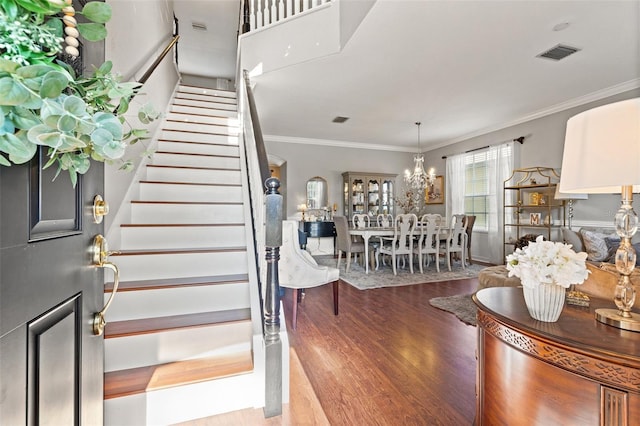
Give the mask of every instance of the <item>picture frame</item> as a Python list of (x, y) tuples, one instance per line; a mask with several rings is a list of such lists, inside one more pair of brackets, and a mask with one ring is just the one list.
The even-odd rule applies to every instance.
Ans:
[(536, 192), (534, 192), (529, 194), (529, 205), (537, 206), (539, 204), (539, 200), (540, 194)]
[(425, 204), (444, 204), (445, 197), (444, 188), (444, 175), (439, 175), (435, 177), (435, 179), (425, 190)]
[(542, 224), (541, 219), (541, 213), (537, 212), (538, 213), (530, 213), (530, 224), (533, 225), (540, 225)]

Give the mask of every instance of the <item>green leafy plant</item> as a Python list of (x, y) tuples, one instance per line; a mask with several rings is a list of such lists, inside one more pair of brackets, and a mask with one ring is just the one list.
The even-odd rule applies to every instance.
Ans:
[[(45, 168), (57, 163), (58, 171), (67, 170), (74, 186), (77, 182), (77, 175), (87, 173), (91, 160), (109, 162), (122, 159), (128, 144), (133, 144), (148, 137), (147, 129), (135, 129), (126, 122), (124, 115), (128, 110), (130, 101), (142, 86), (137, 82), (121, 82), (119, 76), (112, 73), (112, 64), (108, 61), (103, 64), (90, 76), (77, 76), (72, 68), (55, 59), (62, 49), (63, 20), (67, 26), (64, 31), (68, 34), (79, 34), (92, 42), (106, 37), (105, 23), (110, 19), (111, 9), (107, 4), (100, 2), (88, 2), (81, 13), (92, 22), (83, 24), (68, 19), (75, 11), (63, 0), (0, 0), (0, 139), (0, 165), (22, 164), (31, 160), (40, 146), (47, 147), (48, 161)], [(138, 119), (145, 124), (154, 120), (159, 115), (146, 105), (139, 110)], [(132, 163), (122, 160), (124, 169), (130, 169)], [(66, 41), (73, 47), (68, 35)]]

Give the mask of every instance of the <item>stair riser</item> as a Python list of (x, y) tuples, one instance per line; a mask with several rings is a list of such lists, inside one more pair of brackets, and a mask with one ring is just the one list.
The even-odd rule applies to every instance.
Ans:
[[(203, 285), (198, 285), (150, 290), (126, 291), (118, 292), (110, 308), (106, 320), (110, 322), (134, 319), (151, 318), (221, 310), (249, 308), (249, 282), (235, 282), (234, 283)], [(107, 301), (112, 293), (105, 293), (104, 300)]]
[(237, 126), (219, 125), (215, 125), (197, 122), (200, 120), (190, 120), (188, 121), (181, 120), (177, 121), (165, 121), (162, 126), (163, 130), (170, 130), (182, 132), (194, 132), (218, 134), (222, 134), (236, 136), (238, 135), (238, 130)]
[(188, 114), (181, 114), (173, 112), (169, 112), (166, 117), (167, 120), (196, 122), (200, 123), (212, 125), (227, 126), (238, 128), (238, 118), (221, 117), (217, 117), (203, 116), (200, 115), (196, 116)]
[(205, 88), (183, 85), (179, 85), (178, 92), (180, 93), (189, 94), (187, 93), (204, 95), (215, 96), (222, 98), (226, 100), (235, 100), (237, 97), (235, 91), (231, 91), (215, 89)]
[(243, 223), (243, 205), (218, 205), (196, 204), (146, 204), (134, 203), (132, 206), (132, 223), (137, 224), (194, 224)]
[(156, 249), (165, 248), (169, 249), (190, 248), (222, 247), (239, 246), (246, 244), (245, 229), (241, 226), (219, 227), (205, 227), (192, 226), (188, 227), (165, 227), (160, 230), (158, 227), (130, 227), (122, 228), (121, 233), (121, 247), (126, 250), (137, 249)]
[(243, 252), (190, 253), (186, 254), (155, 254), (143, 255), (111, 256), (112, 261), (120, 268), (120, 277), (121, 281), (134, 280), (161, 279), (234, 274), (247, 274), (247, 253)]
[(153, 155), (152, 164), (160, 165), (181, 166), (187, 166), (213, 168), (220, 168), (238, 170), (240, 169), (240, 162), (239, 158), (221, 157), (190, 155), (188, 154), (184, 155), (169, 153), (161, 153), (157, 152)]
[(238, 170), (212, 170), (188, 168), (152, 167), (147, 167), (147, 180), (156, 181), (179, 182), (210, 183), (218, 183), (241, 184), (241, 172)]
[(237, 135), (226, 135), (202, 133), (191, 133), (183, 131), (163, 130), (160, 137), (161, 140), (192, 142), (198, 142), (206, 144), (218, 144), (234, 146), (237, 151), (238, 139)]
[(140, 183), (140, 196), (142, 201), (199, 201), (212, 202), (217, 201), (242, 202), (241, 188), (236, 186), (197, 185), (186, 184), (186, 185), (163, 183)]
[(260, 385), (260, 381), (252, 374), (245, 374), (206, 382), (149, 392), (145, 394), (105, 400), (105, 425), (110, 426), (135, 425), (167, 425), (192, 420), (247, 408), (253, 408), (258, 400), (255, 392), (263, 391), (264, 385)]
[(209, 109), (219, 111), (237, 111), (237, 106), (234, 104), (222, 103), (209, 100), (203, 101), (199, 100), (187, 99), (178, 97), (173, 100), (173, 105), (191, 106)]
[(197, 141), (178, 141), (171, 139), (166, 140), (159, 140), (157, 151), (174, 152), (211, 155), (228, 156), (239, 156), (239, 150), (237, 146), (222, 145), (218, 145), (207, 142), (194, 143)]
[(206, 116), (225, 117), (237, 119), (238, 114), (237, 111), (233, 111), (223, 110), (195, 107), (187, 105), (179, 104), (173, 104), (170, 108), (170, 112), (177, 112), (197, 115), (198, 116)]
[(249, 320), (241, 322), (171, 331), (159, 333), (152, 333), (134, 336), (105, 339), (105, 372), (118, 370), (220, 355), (227, 355), (250, 349), (251, 335), (251, 324)]
[(185, 98), (188, 99), (210, 102), (223, 103), (227, 104), (236, 105), (237, 103), (235, 98), (231, 98), (219, 96), (215, 96), (203, 94), (185, 92), (180, 90), (176, 93), (176, 97), (183, 99)]

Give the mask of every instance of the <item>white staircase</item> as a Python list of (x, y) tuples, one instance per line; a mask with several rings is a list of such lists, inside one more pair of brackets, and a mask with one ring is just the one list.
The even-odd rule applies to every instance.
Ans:
[[(246, 188), (242, 182), (235, 93), (180, 85), (164, 122), (161, 138), (144, 180), (139, 181), (139, 198), (132, 201), (130, 222), (121, 226), (121, 246), (110, 258), (120, 269), (120, 288), (108, 312), (105, 336), (105, 425), (145, 425), (170, 424), (254, 406), (264, 397), (264, 384), (254, 367), (253, 344), (256, 316), (252, 315), (248, 266), (253, 256), (247, 248), (247, 239), (252, 238), (250, 228), (245, 224), (248, 210)], [(109, 298), (112, 285), (108, 284), (104, 299)]]

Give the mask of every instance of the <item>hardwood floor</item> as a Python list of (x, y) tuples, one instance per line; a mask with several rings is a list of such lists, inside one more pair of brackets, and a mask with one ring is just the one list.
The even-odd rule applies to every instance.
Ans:
[[(294, 332), (288, 323), (290, 341), (324, 412), (325, 420), (309, 395), (309, 387), (296, 385), (307, 381), (292, 367), (291, 402), (284, 407), (283, 416), (266, 420), (260, 417), (261, 410), (245, 410), (230, 417), (217, 416), (192, 425), (326, 425), (340, 426), (345, 425), (435, 425), (460, 426), (473, 424), (475, 412), (476, 328), (465, 324), (452, 315), (431, 306), (428, 301), (433, 297), (472, 293), (477, 288), (477, 279), (469, 279), (362, 291), (340, 282), (340, 314), (333, 316), (332, 286), (328, 285), (306, 290), (306, 295), (298, 310), (298, 328)], [(284, 303), (288, 319), (291, 312), (291, 294), (287, 292)]]

